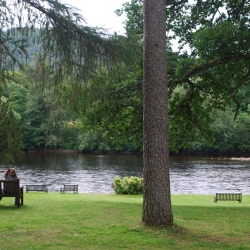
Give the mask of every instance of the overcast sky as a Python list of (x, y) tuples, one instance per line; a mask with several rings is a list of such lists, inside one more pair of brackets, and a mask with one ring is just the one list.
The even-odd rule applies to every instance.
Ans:
[(115, 30), (118, 34), (123, 34), (124, 32), (123, 26), (122, 22), (125, 20), (125, 16), (119, 17), (118, 18), (114, 12), (114, 11), (121, 8), (123, 3), (126, 2), (130, 2), (130, 0), (61, 0), (62, 3), (72, 5), (76, 7), (80, 10), (82, 15), (85, 19), (87, 22), (87, 26), (97, 27), (102, 27), (106, 29), (110, 30), (110, 33), (114, 33)]
[[(113, 12), (117, 9), (121, 9), (123, 3), (132, 1), (130, 0), (61, 0), (62, 3), (71, 5), (78, 8), (81, 14), (85, 19), (87, 23), (86, 26), (97, 27), (101, 27), (106, 29), (110, 31), (109, 33), (113, 34), (115, 31), (119, 34), (124, 34), (125, 32), (122, 22), (124, 21), (126, 17), (125, 15), (119, 17)], [(173, 46), (173, 50), (177, 50), (177, 43), (175, 42)]]

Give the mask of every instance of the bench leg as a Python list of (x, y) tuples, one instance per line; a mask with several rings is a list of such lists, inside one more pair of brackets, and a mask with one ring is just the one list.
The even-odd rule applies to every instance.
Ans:
[(18, 207), (20, 207), (20, 197), (15, 197), (15, 205)]

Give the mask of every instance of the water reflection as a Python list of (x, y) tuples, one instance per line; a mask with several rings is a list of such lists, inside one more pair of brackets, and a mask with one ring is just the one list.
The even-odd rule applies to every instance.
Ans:
[[(100, 155), (73, 153), (30, 153), (25, 155), (21, 161), (16, 165), (22, 185), (29, 184), (47, 184), (50, 191), (58, 191), (63, 183), (68, 184), (79, 184), (79, 192), (84, 193), (114, 193), (111, 187), (111, 183), (116, 175), (122, 178), (125, 176), (137, 176), (142, 177), (142, 167), (143, 163), (141, 155)], [(170, 166), (171, 192), (175, 194), (181, 193), (184, 194), (213, 194), (216, 192), (235, 192), (250, 193), (250, 160), (230, 159), (187, 157), (170, 157)], [(3, 173), (8, 166), (4, 166), (0, 161), (0, 171)]]
[(213, 194), (216, 192), (235, 192), (250, 193), (250, 161), (244, 161), (235, 159), (225, 158), (224, 159), (216, 158), (177, 157), (171, 159), (171, 189), (172, 193), (185, 193), (208, 194)]

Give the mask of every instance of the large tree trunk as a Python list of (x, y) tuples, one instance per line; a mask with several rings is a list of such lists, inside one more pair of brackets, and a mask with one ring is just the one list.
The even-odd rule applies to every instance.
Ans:
[(162, 225), (164, 226), (173, 224), (173, 218), (171, 204), (170, 180), (169, 171), (168, 125), (167, 102), (167, 73), (166, 50), (166, 0), (144, 0), (144, 63), (143, 102), (143, 127), (144, 140), (143, 161), (144, 167), (143, 171), (144, 177), (143, 215), (142, 220), (146, 225)]

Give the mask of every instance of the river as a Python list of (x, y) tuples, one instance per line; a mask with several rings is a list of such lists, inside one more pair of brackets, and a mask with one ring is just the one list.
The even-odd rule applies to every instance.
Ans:
[[(134, 176), (142, 177), (143, 162), (142, 155), (120, 154), (103, 155), (99, 154), (63, 153), (46, 152), (42, 153), (26, 153), (21, 161), (11, 166), (16, 168), (20, 179), (21, 185), (32, 184), (47, 184), (49, 191), (58, 193), (63, 184), (79, 184), (79, 193), (114, 193), (111, 184), (115, 176), (119, 176), (120, 178)], [(250, 158), (220, 158), (206, 157), (170, 156), (170, 175), (171, 193), (176, 194), (213, 194), (217, 192), (241, 192), (246, 194), (250, 194)], [(6, 168), (11, 167), (8, 165), (4, 165), (0, 160), (0, 172), (3, 173)]]

